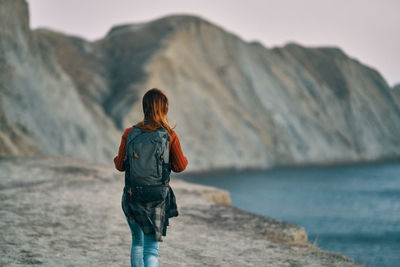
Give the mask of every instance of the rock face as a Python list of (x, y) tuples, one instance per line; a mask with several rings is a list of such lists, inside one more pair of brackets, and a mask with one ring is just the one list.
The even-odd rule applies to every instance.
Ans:
[(397, 84), (392, 88), (391, 93), (395, 99), (396, 102), (399, 103), (400, 103), (400, 84)]
[[(124, 177), (122, 173), (118, 173), (112, 166), (63, 157), (0, 158), (0, 215), (0, 252), (0, 266), (38, 265), (47, 266), (128, 266), (131, 240), (130, 232), (121, 208), (121, 199)], [(172, 218), (166, 236), (160, 244), (159, 257), (160, 266), (363, 266), (342, 255), (323, 251), (308, 243), (304, 229), (289, 223), (252, 214), (225, 204), (219, 204), (209, 200), (209, 195), (221, 195), (226, 197), (227, 192), (215, 188), (183, 182), (172, 175), (171, 184), (177, 199), (179, 216)]]
[[(49, 154), (74, 155), (99, 161), (112, 157), (119, 139), (117, 131), (111, 119), (105, 115), (103, 108), (93, 101), (88, 101), (77, 89), (77, 85), (70, 75), (59, 63), (59, 56), (55, 50), (47, 45), (47, 41), (40, 38), (39, 34), (31, 32), (29, 25), (28, 9), (26, 3), (21, 0), (0, 0), (0, 86), (1, 97), (0, 114), (2, 122), (0, 140), (2, 154), (33, 154), (40, 153)], [(96, 90), (100, 91), (102, 86), (98, 86)], [(94, 77), (92, 83), (96, 82)]]
[(25, 154), (25, 152), (74, 156), (99, 161), (110, 162), (116, 153), (122, 130), (142, 119), (141, 98), (147, 89), (157, 87), (164, 90), (170, 98), (169, 121), (178, 123), (176, 129), (184, 151), (189, 160), (188, 170), (206, 170), (221, 168), (269, 167), (273, 165), (340, 162), (398, 157), (400, 152), (400, 105), (399, 94), (392, 90), (377, 71), (358, 62), (336, 47), (307, 48), (295, 43), (269, 49), (256, 42), (249, 43), (202, 18), (190, 16), (170, 16), (146, 23), (116, 26), (102, 39), (92, 42), (44, 29), (29, 30), (27, 4), (21, 0), (1, 0), (0, 61), (1, 115), (0, 150), (2, 154)]

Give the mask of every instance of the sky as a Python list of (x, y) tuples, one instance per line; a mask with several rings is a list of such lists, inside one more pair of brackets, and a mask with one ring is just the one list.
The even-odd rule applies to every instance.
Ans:
[(400, 82), (400, 0), (200, 0), (98, 0), (26, 0), (29, 4), (31, 28), (44, 27), (69, 34), (79, 36), (89, 40), (95, 40), (103, 37), (112, 26), (121, 24), (146, 22), (164, 16), (174, 14), (189, 14), (199, 16), (217, 25), (247, 41), (258, 41), (268, 48), (276, 46), (282, 46), (288, 42), (296, 42), (305, 46), (338, 46), (351, 57), (379, 71), (386, 80), (390, 86)]

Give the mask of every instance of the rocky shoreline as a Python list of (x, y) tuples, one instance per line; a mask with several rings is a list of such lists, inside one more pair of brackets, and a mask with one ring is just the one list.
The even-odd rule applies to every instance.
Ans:
[[(120, 206), (120, 202), (123, 185), (123, 173), (118, 172), (111, 165), (97, 164), (72, 158), (58, 157), (7, 157), (0, 159), (0, 200), (2, 204), (0, 210), (0, 266), (17, 266), (30, 264), (48, 266), (129, 266), (130, 233)], [(176, 195), (180, 216), (171, 219), (167, 234), (160, 246), (160, 266), (363, 266), (342, 255), (323, 251), (311, 244), (307, 243), (307, 235), (303, 228), (289, 223), (253, 214), (233, 207), (228, 192), (216, 188), (184, 182), (172, 175), (171, 184)]]

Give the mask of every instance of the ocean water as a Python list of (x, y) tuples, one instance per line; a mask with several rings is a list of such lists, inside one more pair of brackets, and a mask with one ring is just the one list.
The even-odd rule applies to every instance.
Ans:
[(305, 228), (310, 242), (325, 250), (340, 253), (353, 259), (357, 262), (373, 266), (400, 266), (400, 162), (387, 162), (385, 163), (357, 164), (325, 167), (302, 167), (276, 168), (266, 171), (217, 172), (208, 174), (183, 174), (178, 177), (191, 182), (215, 186), (229, 191), (234, 206), (262, 215), (294, 223)]

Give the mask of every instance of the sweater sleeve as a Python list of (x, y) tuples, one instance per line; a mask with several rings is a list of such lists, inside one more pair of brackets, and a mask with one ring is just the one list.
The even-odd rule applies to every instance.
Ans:
[(186, 167), (188, 163), (188, 161), (186, 157), (185, 157), (181, 148), (180, 141), (174, 130), (173, 132), (172, 139), (170, 145), (170, 157), (171, 167), (172, 171), (177, 172), (182, 172)]
[(115, 168), (120, 171), (122, 172), (126, 170), (125, 169), (123, 165), (124, 161), (126, 158), (126, 143), (129, 132), (133, 127), (126, 128), (122, 136), (121, 141), (118, 152), (118, 154), (114, 159)]

